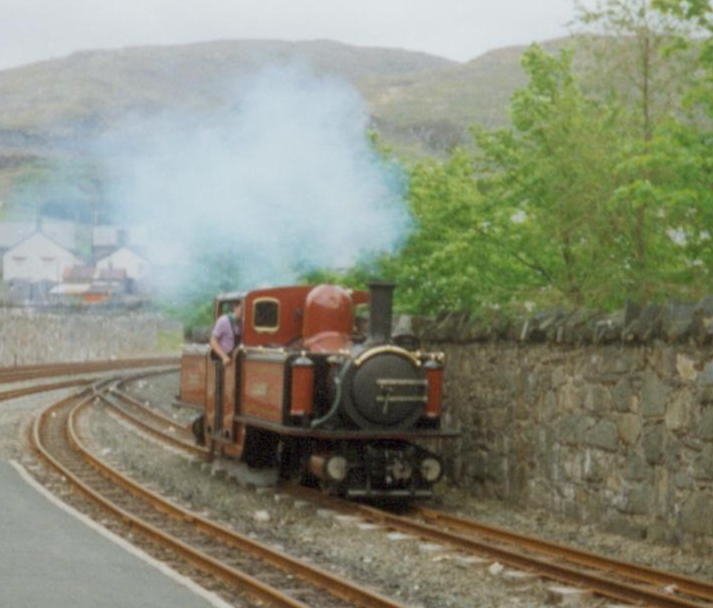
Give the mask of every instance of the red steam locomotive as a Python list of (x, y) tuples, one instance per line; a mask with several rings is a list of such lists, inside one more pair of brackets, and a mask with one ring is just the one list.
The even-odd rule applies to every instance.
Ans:
[[(442, 459), (415, 441), (456, 436), (453, 432), (441, 429), (443, 354), (421, 351), (413, 337), (391, 337), (393, 283), (371, 282), (369, 291), (352, 291), (333, 285), (279, 287), (236, 294), (217, 302), (215, 314), (220, 314), (220, 305), (242, 300), (243, 341), (222, 373), (206, 349), (187, 349), (182, 356), (180, 401), (201, 405), (203, 412), (192, 427), (198, 441), (207, 444), (214, 455), (243, 460), (252, 466), (279, 465), (282, 477), (301, 477), (347, 497), (430, 497), (432, 485), (442, 476)], [(368, 304), (368, 320), (357, 313)]]

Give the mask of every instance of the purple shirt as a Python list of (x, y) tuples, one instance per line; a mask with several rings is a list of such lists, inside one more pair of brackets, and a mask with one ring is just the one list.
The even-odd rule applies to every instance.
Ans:
[[(230, 315), (226, 314), (218, 318), (211, 335), (216, 338), (224, 353), (229, 354), (235, 347), (240, 335), (240, 327), (239, 322), (236, 322), (235, 332), (229, 316)], [(236, 331), (238, 335), (236, 341)]]

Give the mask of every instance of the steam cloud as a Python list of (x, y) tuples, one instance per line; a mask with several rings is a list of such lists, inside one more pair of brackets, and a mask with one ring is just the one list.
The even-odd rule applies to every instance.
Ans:
[(174, 293), (190, 281), (204, 281), (215, 272), (214, 263), (228, 259), (237, 276), (225, 277), (220, 283), (242, 288), (293, 281), (300, 272), (315, 268), (346, 268), (363, 258), (394, 250), (401, 242), (411, 222), (403, 197), (405, 179), (397, 168), (384, 162), (372, 149), (367, 137), (367, 111), (358, 93), (346, 83), (334, 78), (320, 77), (301, 67), (268, 68), (242, 83), (233, 105), (223, 112), (185, 112), (125, 126), (120, 137), (104, 143), (116, 167), (118, 141), (123, 152), (112, 191), (128, 222), (143, 225), (148, 229), (148, 256), (161, 267), (162, 283)]

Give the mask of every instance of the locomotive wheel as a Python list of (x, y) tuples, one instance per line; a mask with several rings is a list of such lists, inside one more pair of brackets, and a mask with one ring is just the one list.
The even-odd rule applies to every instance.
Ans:
[(279, 439), (278, 435), (274, 433), (251, 427), (247, 427), (246, 430), (242, 457), (248, 466), (255, 468), (261, 468), (273, 466), (277, 463), (277, 450)]
[(206, 445), (205, 430), (205, 420), (204, 415), (199, 415), (193, 422), (191, 426), (193, 434), (195, 438), (197, 445), (202, 446)]
[(302, 458), (301, 457), (302, 450), (299, 440), (292, 438), (283, 438), (279, 443), (277, 454), (280, 478), (284, 480), (289, 480), (297, 477), (300, 470)]
[(319, 479), (310, 472), (305, 464), (301, 470), (300, 481), (300, 485), (311, 488), (318, 489), (322, 489), (321, 483), (322, 483)]

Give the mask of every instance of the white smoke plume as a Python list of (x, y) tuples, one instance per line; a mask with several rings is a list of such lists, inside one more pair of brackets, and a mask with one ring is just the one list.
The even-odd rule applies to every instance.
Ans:
[(368, 116), (363, 100), (349, 84), (331, 77), (319, 77), (306, 69), (289, 66), (268, 68), (242, 83), (229, 110), (185, 112), (132, 124), (103, 145), (111, 152), (113, 192), (129, 223), (146, 225), (149, 233), (148, 256), (160, 266), (164, 285), (181, 291), (188, 283), (213, 274), (215, 261), (229, 259), (236, 276), (224, 277), (220, 283), (238, 288), (282, 284), (292, 281), (303, 271), (318, 268), (346, 268), (367, 257), (397, 249), (412, 222), (403, 198), (405, 184), (402, 173), (374, 152), (367, 136)]

